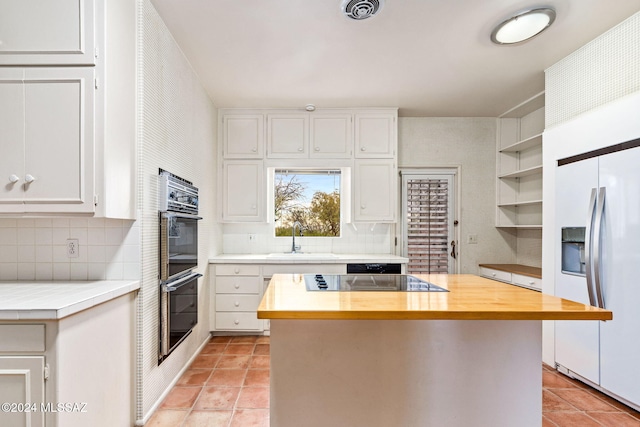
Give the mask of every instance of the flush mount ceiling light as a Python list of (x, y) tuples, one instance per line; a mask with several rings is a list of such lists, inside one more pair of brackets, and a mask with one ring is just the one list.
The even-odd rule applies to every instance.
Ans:
[(539, 34), (547, 28), (554, 22), (556, 15), (555, 10), (551, 8), (536, 8), (520, 12), (499, 24), (491, 33), (491, 40), (497, 44), (513, 44), (522, 42), (530, 39)]
[(355, 20), (363, 20), (372, 17), (379, 12), (384, 4), (384, 0), (343, 0), (341, 4), (341, 11), (349, 18)]

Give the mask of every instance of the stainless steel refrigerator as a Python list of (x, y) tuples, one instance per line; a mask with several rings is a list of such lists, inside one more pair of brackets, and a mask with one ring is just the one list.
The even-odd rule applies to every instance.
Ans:
[(564, 321), (555, 323), (555, 361), (560, 371), (585, 382), (636, 408), (640, 407), (640, 281), (640, 140), (635, 140), (581, 155), (559, 160), (556, 172), (555, 231), (561, 238), (556, 253), (555, 287), (557, 296), (608, 309), (613, 311), (613, 320), (605, 322)]

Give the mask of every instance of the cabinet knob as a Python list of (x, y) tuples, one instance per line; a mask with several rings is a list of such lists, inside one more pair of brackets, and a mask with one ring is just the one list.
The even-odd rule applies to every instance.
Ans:
[(235, 274), (238, 274), (240, 272), (239, 268), (235, 268), (234, 271)]
[(34, 181), (35, 181), (36, 178), (31, 175), (32, 174), (27, 174), (25, 177), (25, 181), (26, 183), (30, 183)]
[(234, 287), (235, 289), (239, 289), (240, 287), (240, 285), (239, 284), (235, 284)]
[(300, 152), (304, 151), (303, 150), (303, 147), (299, 147), (298, 150)]
[(366, 151), (366, 148), (365, 147), (361, 147), (360, 150), (362, 151)]
[(234, 306), (237, 307), (239, 307), (240, 304), (237, 300), (235, 303), (234, 301)]
[(534, 285), (535, 282), (533, 281), (529, 281), (530, 286), (531, 285)]
[(257, 152), (257, 148), (255, 147), (253, 147), (251, 151), (253, 152)]
[(361, 209), (366, 209), (366, 205), (362, 204), (364, 205), (361, 205)]
[(234, 320), (234, 324), (237, 325), (241, 322), (238, 320)]
[(13, 174), (11, 176), (10, 174), (9, 181), (12, 183), (17, 183), (15, 182), (19, 181), (19, 177), (17, 175)]
[(492, 276), (495, 277), (496, 275), (496, 273), (492, 273)]
[(320, 151), (320, 148), (319, 147), (315, 147), (315, 151)]

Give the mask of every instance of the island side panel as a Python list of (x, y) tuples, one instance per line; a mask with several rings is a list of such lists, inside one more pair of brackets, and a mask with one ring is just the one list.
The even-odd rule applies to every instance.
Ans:
[(382, 427), (393, 425), (423, 427), (428, 426), (467, 427), (473, 425), (540, 427), (542, 416), (541, 321), (474, 321), (456, 320), (394, 321), (362, 320), (349, 321), (333, 320), (273, 320), (271, 324), (271, 427), (324, 427), (328, 425)]

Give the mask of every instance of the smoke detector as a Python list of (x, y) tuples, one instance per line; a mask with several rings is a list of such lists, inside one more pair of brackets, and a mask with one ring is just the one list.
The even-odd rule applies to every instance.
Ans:
[(374, 16), (381, 10), (384, 4), (384, 0), (343, 0), (341, 6), (342, 12), (349, 18), (356, 20), (363, 20)]

